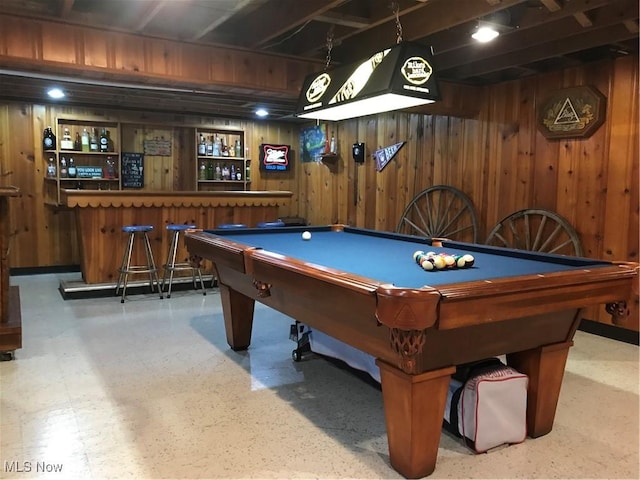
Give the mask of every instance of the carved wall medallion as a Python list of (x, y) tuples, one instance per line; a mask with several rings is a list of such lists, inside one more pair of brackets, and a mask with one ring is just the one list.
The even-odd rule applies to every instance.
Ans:
[(595, 87), (585, 86), (562, 89), (555, 92), (548, 99), (542, 103), (538, 113), (538, 127), (545, 137), (549, 139), (574, 138), (586, 138), (593, 134), (605, 120), (606, 110), (606, 99)]

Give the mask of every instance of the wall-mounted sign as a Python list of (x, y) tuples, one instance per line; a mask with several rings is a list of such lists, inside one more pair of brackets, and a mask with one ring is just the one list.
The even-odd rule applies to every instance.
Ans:
[(565, 88), (554, 93), (542, 104), (538, 113), (538, 127), (545, 137), (549, 139), (556, 139), (577, 137), (584, 138), (589, 136), (595, 132), (605, 120), (606, 108), (606, 98), (597, 89), (587, 86)]
[(122, 153), (122, 188), (142, 188), (144, 185), (143, 164), (144, 158), (143, 154), (137, 153)]
[(373, 154), (373, 156), (376, 162), (376, 168), (378, 172), (382, 171), (390, 161), (391, 161), (406, 142), (405, 141), (376, 150)]
[(326, 152), (328, 140), (327, 125), (323, 123), (318, 125), (303, 128), (300, 132), (300, 158), (302, 162), (320, 162), (322, 159), (322, 155)]
[(259, 157), (260, 163), (260, 170), (273, 172), (280, 171), (286, 171), (290, 169), (290, 145), (270, 144), (261, 144), (260, 147)]
[(171, 147), (172, 145), (171, 140), (160, 139), (156, 138), (157, 139), (145, 139), (143, 142), (144, 154), (150, 156), (171, 156)]

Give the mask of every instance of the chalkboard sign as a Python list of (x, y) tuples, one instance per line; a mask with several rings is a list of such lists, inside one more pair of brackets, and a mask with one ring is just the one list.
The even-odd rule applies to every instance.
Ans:
[(122, 188), (142, 188), (144, 185), (144, 178), (143, 171), (144, 155), (139, 153), (122, 153)]

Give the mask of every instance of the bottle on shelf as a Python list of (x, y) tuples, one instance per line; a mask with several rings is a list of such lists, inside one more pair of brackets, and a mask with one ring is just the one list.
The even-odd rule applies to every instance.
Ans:
[(80, 133), (78, 132), (76, 132), (76, 134), (74, 144), (74, 150), (79, 151), (83, 150), (82, 149)]
[(198, 179), (201, 180), (206, 180), (207, 178), (207, 169), (206, 165), (205, 160), (200, 160), (199, 170)]
[(207, 155), (206, 154), (206, 145), (205, 138), (203, 134), (200, 134), (200, 138), (198, 146), (198, 155), (203, 156)]
[(108, 179), (113, 179), (117, 178), (116, 173), (115, 163), (114, 159), (110, 156), (107, 156), (106, 161), (105, 159), (106, 166), (106, 170), (104, 176)]
[(65, 157), (61, 157), (60, 162), (60, 178), (67, 178), (68, 174), (67, 169), (67, 162)]
[(242, 171), (240, 167), (238, 167), (236, 171), (236, 178), (234, 178), (238, 181), (241, 181), (242, 179)]
[(90, 150), (90, 137), (88, 132), (86, 128), (84, 128), (81, 137), (81, 150), (84, 152), (89, 152)]
[(112, 152), (116, 151), (115, 150), (115, 147), (113, 139), (111, 137), (110, 131), (108, 130), (106, 130), (107, 144), (107, 151)]
[(214, 154), (214, 144), (211, 136), (209, 137), (208, 137), (206, 145), (206, 155), (209, 156), (213, 156)]
[(77, 174), (77, 171), (74, 160), (71, 156), (68, 161), (68, 167), (67, 174), (69, 178), (76, 178)]
[(222, 180), (229, 180), (230, 178), (230, 172), (228, 167), (227, 164), (224, 164), (222, 168)]
[(70, 131), (68, 127), (64, 127), (63, 131), (63, 135), (60, 146), (62, 150), (73, 150), (74, 148), (74, 144), (71, 138), (71, 136)]
[(208, 160), (207, 164), (207, 168), (206, 179), (209, 180), (213, 180), (214, 178), (214, 169), (213, 162), (212, 160)]
[(50, 178), (56, 178), (56, 173), (57, 175), (55, 160), (53, 156), (50, 156), (48, 160), (47, 171), (47, 177)]
[(242, 149), (241, 142), (238, 138), (235, 142), (234, 151), (235, 149), (235, 157), (241, 157), (242, 155)]
[(53, 131), (51, 126), (44, 129), (43, 136), (43, 150), (56, 150), (56, 137)]
[(235, 165), (233, 164), (231, 164), (230, 173), (230, 180), (236, 180), (236, 172)]
[(245, 182), (250, 182), (250, 164), (248, 160), (246, 161), (245, 174)]
[(334, 154), (337, 152), (337, 148), (335, 136), (332, 134), (330, 142), (330, 152), (328, 152)]
[(97, 128), (92, 128), (92, 133), (90, 137), (90, 151), (93, 152), (98, 152), (99, 150), (98, 136), (97, 132)]
[(221, 139), (221, 155), (227, 157), (225, 156), (229, 156), (229, 151), (227, 143), (226, 136), (222, 136)]
[(106, 129), (103, 127), (101, 130), (100, 138), (99, 151), (102, 152), (107, 152), (109, 148), (109, 141), (106, 133)]
[(215, 168), (214, 179), (217, 180), (222, 180), (222, 170), (220, 166), (219, 162), (217, 162)]
[(220, 146), (220, 140), (217, 134), (216, 134), (212, 141), (212, 151), (211, 155), (215, 156), (219, 156), (221, 155)]

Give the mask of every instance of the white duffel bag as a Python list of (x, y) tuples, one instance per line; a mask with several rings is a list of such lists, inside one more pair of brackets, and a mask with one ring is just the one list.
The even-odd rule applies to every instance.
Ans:
[(463, 439), (466, 445), (477, 453), (483, 453), (500, 445), (519, 443), (525, 440), (527, 432), (526, 419), (528, 377), (512, 368), (503, 364), (499, 359), (493, 358), (458, 368), (451, 381), (445, 411), (444, 425), (446, 430)]

